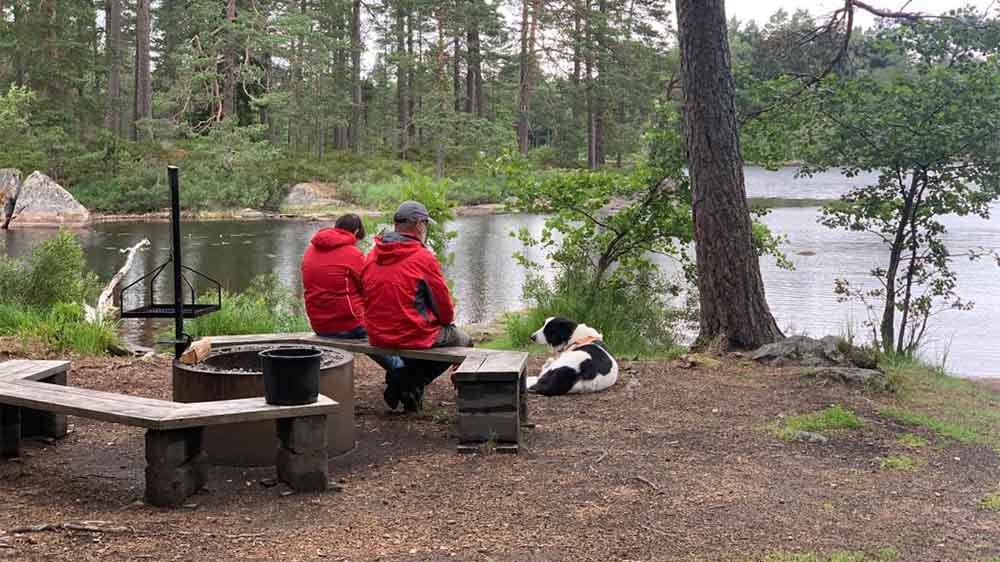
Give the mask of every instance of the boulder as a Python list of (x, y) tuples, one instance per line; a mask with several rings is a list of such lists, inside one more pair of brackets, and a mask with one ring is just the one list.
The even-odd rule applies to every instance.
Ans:
[(90, 219), (90, 212), (84, 207), (68, 192), (52, 179), (39, 171), (35, 171), (22, 183), (21, 192), (16, 204), (17, 212), (14, 222), (20, 225), (77, 225), (87, 223)]
[(337, 198), (336, 188), (333, 184), (318, 182), (306, 182), (296, 184), (291, 187), (283, 202), (283, 206), (287, 208), (310, 208), (336, 206), (345, 206), (344, 202)]
[(792, 336), (771, 344), (765, 345), (755, 351), (752, 357), (754, 360), (766, 365), (778, 367), (795, 365), (807, 367), (842, 366), (847, 367), (852, 366), (850, 359), (840, 350), (839, 339), (833, 336), (826, 336), (819, 340), (803, 336)]
[(820, 368), (807, 370), (802, 375), (807, 378), (824, 380), (846, 385), (867, 388), (880, 391), (888, 391), (891, 386), (886, 374), (878, 370), (853, 367), (822, 367)]

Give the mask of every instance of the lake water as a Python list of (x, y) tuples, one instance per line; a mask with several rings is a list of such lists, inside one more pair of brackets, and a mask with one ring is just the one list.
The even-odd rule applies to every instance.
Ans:
[[(776, 208), (764, 220), (774, 230), (789, 237), (784, 250), (797, 266), (793, 272), (777, 269), (772, 260), (764, 260), (762, 266), (768, 300), (780, 326), (789, 334), (845, 334), (852, 325), (858, 333), (866, 312), (858, 305), (838, 303), (833, 293), (833, 280), (840, 276), (859, 283), (871, 283), (868, 272), (886, 259), (883, 244), (869, 236), (824, 228), (816, 222), (818, 208)], [(327, 223), (294, 221), (201, 222), (187, 221), (182, 226), (185, 264), (221, 281), (228, 290), (240, 291), (257, 274), (275, 272), (292, 287), (300, 288), (299, 262), (312, 234)], [(482, 322), (523, 306), (520, 291), (526, 274), (510, 256), (523, 247), (508, 233), (524, 227), (538, 234), (545, 218), (537, 215), (495, 215), (460, 218), (447, 226), (460, 234), (450, 247), (456, 258), (446, 273), (453, 280), (460, 324)], [(976, 303), (974, 310), (966, 312), (950, 311), (933, 318), (926, 354), (933, 361), (947, 353), (948, 369), (964, 376), (1000, 376), (1000, 315), (1000, 269), (989, 260), (974, 262), (960, 259), (955, 262), (961, 296)], [(84, 244), (88, 265), (105, 280), (121, 266), (123, 257), (118, 251), (148, 237), (153, 248), (138, 255), (133, 279), (166, 260), (170, 244), (168, 223), (129, 222), (97, 224), (77, 232)], [(812, 178), (795, 178), (795, 169), (788, 168), (773, 172), (749, 167), (746, 172), (748, 193), (752, 197), (835, 198), (853, 185), (870, 181), (871, 176), (849, 180), (832, 172)], [(946, 217), (947, 242), (953, 254), (977, 247), (1000, 248), (1000, 219), (984, 220), (966, 217)], [(49, 229), (13, 229), (0, 237), (7, 255), (22, 256), (56, 231)], [(129, 339), (149, 344), (154, 330), (148, 322), (126, 321), (124, 328)], [(171, 280), (167, 271), (156, 288), (169, 298)], [(125, 302), (126, 308), (137, 304), (142, 291), (137, 291)]]

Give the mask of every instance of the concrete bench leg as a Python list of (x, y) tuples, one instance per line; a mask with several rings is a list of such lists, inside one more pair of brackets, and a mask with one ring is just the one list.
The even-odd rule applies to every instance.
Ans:
[(14, 406), (0, 405), (0, 457), (19, 457), (21, 433), (21, 408)]
[(207, 479), (207, 466), (202, 449), (202, 441), (203, 427), (171, 430), (148, 430), (146, 434), (146, 501), (153, 505), (163, 507), (173, 507), (181, 505), (190, 496), (203, 487)]
[(297, 491), (306, 492), (325, 491), (328, 487), (327, 424), (325, 415), (276, 419), (276, 428), (280, 443), (277, 454), (276, 465), (278, 479)]
[(457, 425), (459, 436), (458, 453), (474, 453), (480, 451), (484, 443), (495, 448), (496, 452), (518, 453), (521, 435), (521, 427), (522, 381), (513, 374), (509, 381), (484, 380), (464, 381), (456, 381), (458, 413)]
[[(59, 414), (27, 408), (23, 408), (22, 413), (21, 430), (24, 437), (38, 436), (54, 438), (61, 438), (67, 435), (67, 415)], [(67, 372), (62, 371), (39, 381), (47, 383), (67, 386)]]

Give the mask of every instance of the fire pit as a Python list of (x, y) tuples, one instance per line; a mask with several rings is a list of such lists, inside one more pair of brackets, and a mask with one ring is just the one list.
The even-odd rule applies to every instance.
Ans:
[[(287, 347), (303, 347), (278, 344), (254, 344), (224, 347), (212, 350), (205, 360), (195, 365), (187, 365), (175, 360), (173, 368), (173, 400), (179, 402), (199, 402), (264, 396), (264, 389), (259, 352)], [(277, 444), (273, 422), (249, 422), (228, 425), (207, 427), (204, 433), (204, 445), (210, 464), (242, 466), (273, 465)], [(320, 372), (320, 393), (340, 403), (334, 415), (328, 416), (328, 451), (331, 456), (350, 451), (355, 443), (353, 384), (353, 355), (348, 352), (324, 347), (314, 347), (322, 352)]]

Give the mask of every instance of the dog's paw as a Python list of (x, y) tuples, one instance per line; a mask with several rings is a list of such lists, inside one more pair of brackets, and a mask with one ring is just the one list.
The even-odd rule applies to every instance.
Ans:
[(526, 387), (528, 391), (532, 391), (534, 386), (536, 385), (540, 377), (534, 376), (526, 377)]

